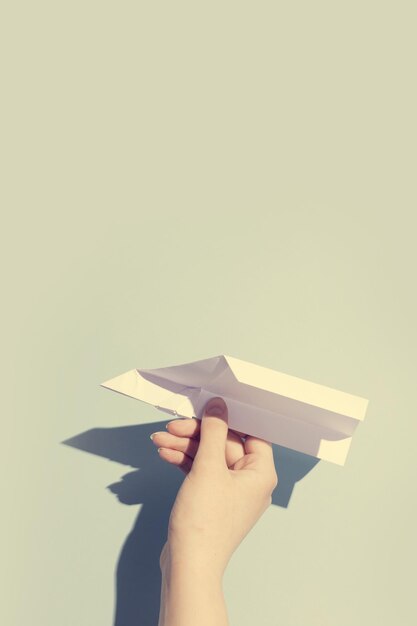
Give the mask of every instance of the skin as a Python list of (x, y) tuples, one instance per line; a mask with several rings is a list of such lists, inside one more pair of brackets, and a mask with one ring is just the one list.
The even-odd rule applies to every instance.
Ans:
[(157, 432), (151, 436), (161, 459), (179, 468), (185, 475), (172, 509), (168, 526), (168, 538), (159, 557), (162, 576), (160, 619), (158, 626), (229, 626), (222, 588), (224, 572), (235, 550), (271, 503), (273, 492), (278, 483), (271, 444), (264, 440), (228, 429), (227, 407), (222, 397), (210, 398), (206, 405), (202, 419), (177, 419), (167, 424), (167, 432)]

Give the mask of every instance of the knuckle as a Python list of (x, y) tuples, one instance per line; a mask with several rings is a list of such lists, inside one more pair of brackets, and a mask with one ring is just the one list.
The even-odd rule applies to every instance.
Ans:
[(278, 483), (278, 476), (276, 472), (275, 471), (269, 475), (267, 481), (266, 486), (268, 490), (272, 491), (277, 487)]

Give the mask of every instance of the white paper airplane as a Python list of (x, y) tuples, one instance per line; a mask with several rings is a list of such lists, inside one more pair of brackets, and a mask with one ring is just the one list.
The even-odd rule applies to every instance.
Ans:
[(220, 355), (211, 358), (158, 369), (134, 369), (105, 382), (101, 386), (148, 403), (163, 411), (175, 416), (201, 419), (204, 406), (210, 397), (221, 396), (228, 405), (228, 428), (264, 439), (270, 442), (340, 465), (344, 465), (355, 428), (364, 419), (368, 404), (367, 399), (267, 368), (226, 355)]

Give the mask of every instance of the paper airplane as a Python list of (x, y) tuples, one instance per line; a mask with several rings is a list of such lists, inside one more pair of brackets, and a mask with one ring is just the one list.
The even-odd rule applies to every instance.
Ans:
[(175, 416), (201, 419), (205, 404), (212, 397), (221, 396), (227, 404), (229, 428), (264, 439), (270, 442), (340, 465), (345, 463), (354, 432), (359, 422), (364, 419), (368, 404), (367, 399), (267, 368), (226, 355), (220, 355), (211, 358), (157, 369), (134, 369), (105, 382), (101, 386), (150, 404), (163, 411)]

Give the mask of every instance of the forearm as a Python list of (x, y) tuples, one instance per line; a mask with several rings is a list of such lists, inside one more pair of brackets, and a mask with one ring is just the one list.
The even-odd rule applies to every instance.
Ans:
[(177, 559), (173, 560), (168, 557), (161, 567), (162, 577), (160, 612), (158, 626), (215, 626), (229, 626), (222, 585), (222, 578), (194, 559)]

